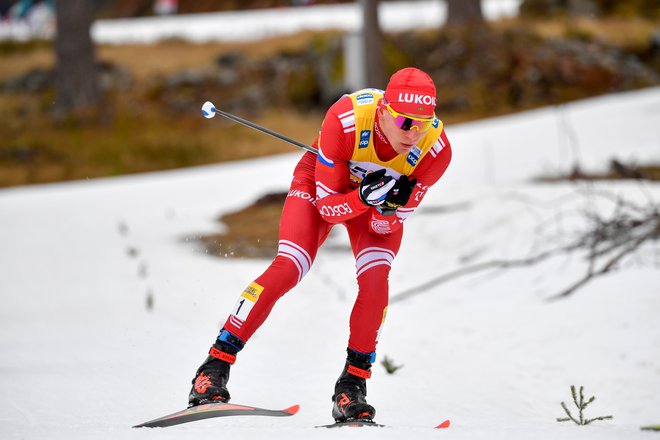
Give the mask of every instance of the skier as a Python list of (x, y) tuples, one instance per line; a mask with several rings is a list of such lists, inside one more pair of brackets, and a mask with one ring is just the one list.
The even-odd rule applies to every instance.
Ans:
[(344, 96), (329, 108), (314, 146), (319, 154), (305, 153), (294, 170), (292, 183), (281, 215), (278, 252), (270, 266), (243, 291), (210, 350), (207, 358), (197, 371), (189, 397), (189, 406), (213, 402), (229, 402), (230, 396), (227, 387), (230, 369), (245, 344), (265, 320), (277, 300), (297, 284), (310, 269), (320, 247), (335, 224), (342, 224), (346, 227), (356, 262), (358, 293), (350, 318), (350, 333), (345, 366), (334, 386), (332, 415), (336, 421), (373, 420), (376, 410), (366, 402), (366, 381), (371, 375), (371, 367), (375, 360), (377, 340), (386, 316), (388, 300), (388, 277), (391, 265), (400, 247), (404, 222), (415, 210), (430, 187), (443, 175), (451, 160), (451, 149), (441, 121), (435, 116), (436, 88), (431, 77), (417, 68), (404, 68), (392, 76), (385, 90), (366, 89)]

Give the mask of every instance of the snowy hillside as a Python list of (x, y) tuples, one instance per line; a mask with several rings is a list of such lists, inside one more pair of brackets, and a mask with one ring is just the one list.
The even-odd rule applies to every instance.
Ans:
[[(608, 216), (617, 204), (599, 193), (616, 194), (641, 205), (660, 202), (660, 184), (630, 181), (549, 185), (530, 182), (538, 175), (569, 170), (577, 159), (586, 170), (604, 169), (612, 157), (639, 162), (660, 161), (660, 87), (447, 128), (455, 156), (446, 176), (430, 191), (419, 211), (407, 223), (403, 246), (391, 272), (392, 302), (378, 352), (405, 366), (391, 376), (378, 364), (369, 385), (369, 401), (377, 408), (377, 420), (393, 428), (332, 431), (317, 431), (312, 426), (330, 422), (330, 392), (343, 365), (348, 319), (356, 285), (345, 231), (338, 227), (305, 280), (277, 304), (275, 311), (241, 354), (229, 385), (235, 402), (278, 408), (300, 403), (299, 415), (285, 419), (255, 418), (214, 419), (167, 429), (131, 429), (133, 425), (185, 407), (191, 379), (237, 296), (268, 262), (213, 258), (205, 254), (189, 237), (220, 230), (213, 218), (248, 204), (267, 191), (285, 190), (299, 154), (153, 174), (0, 190), (0, 439), (166, 439), (170, 438), (275, 439), (337, 438), (556, 439), (642, 439), (658, 437), (639, 429), (642, 425), (660, 422), (660, 279), (658, 242), (647, 245), (622, 262), (623, 269), (596, 279), (566, 299), (549, 302), (545, 300), (579, 278), (587, 268), (581, 252), (555, 257), (534, 265), (499, 272), (485, 271), (417, 291), (406, 299), (396, 295), (464, 265), (492, 260), (523, 258), (570, 237), (587, 226), (584, 213)], [(564, 415), (559, 402), (569, 402), (569, 385), (584, 385), (586, 394), (598, 398), (587, 410), (587, 417), (613, 415), (615, 419), (584, 427), (554, 421)], [(452, 427), (441, 432), (430, 428), (448, 418)], [(200, 118), (200, 129), (214, 122)], [(153, 309), (145, 306), (152, 295)]]
[[(92, 36), (97, 43), (119, 44), (124, 43), (148, 43), (164, 39), (173, 38), (199, 42), (212, 41), (254, 41), (281, 35), (288, 35), (303, 31), (338, 30), (353, 32), (359, 30), (361, 23), (359, 4), (344, 4), (265, 9), (198, 14), (185, 14), (172, 16), (103, 20), (96, 21), (92, 28)], [(379, 18), (382, 28), (391, 32), (439, 27), (446, 19), (446, 5), (439, 0), (421, 0), (413, 2), (408, 0), (383, 3), (379, 11)], [(33, 36), (41, 37), (43, 33), (52, 34), (52, 28), (41, 29), (43, 17), (39, 16), (25, 20), (0, 22), (0, 41), (6, 39), (25, 40)], [(498, 18), (516, 16), (521, 0), (482, 0), (483, 13), (487, 19), (494, 20)]]
[[(96, 23), (91, 31), (96, 42), (111, 43), (150, 42), (165, 38), (178, 38), (194, 41), (235, 41), (258, 40), (280, 35), (287, 35), (308, 30), (339, 30), (354, 32), (360, 30), (362, 18), (358, 2), (351, 4), (321, 5), (292, 8), (281, 8), (244, 11), (181, 15), (164, 18), (160, 17), (118, 20), (101, 20)], [(444, 3), (436, 0), (404, 1), (383, 3), (379, 10), (379, 20), (383, 29), (392, 32), (397, 32), (414, 29), (436, 28), (446, 20), (446, 7)], [(521, 0), (483, 0), (483, 12), (487, 19), (516, 16)]]

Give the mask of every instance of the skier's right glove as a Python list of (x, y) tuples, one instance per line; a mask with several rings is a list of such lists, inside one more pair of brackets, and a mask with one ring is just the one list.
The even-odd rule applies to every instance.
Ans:
[(396, 180), (391, 176), (386, 175), (386, 169), (382, 169), (377, 171), (367, 174), (363, 179), (358, 190), (361, 201), (365, 204), (371, 206), (377, 206), (383, 203), (387, 194), (396, 183)]

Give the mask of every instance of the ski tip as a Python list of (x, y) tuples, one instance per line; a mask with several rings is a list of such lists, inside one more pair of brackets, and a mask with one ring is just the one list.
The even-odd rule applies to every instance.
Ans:
[(436, 429), (440, 429), (449, 428), (450, 426), (450, 420), (445, 420), (437, 426), (436, 425)]
[(292, 415), (296, 414), (299, 410), (300, 409), (300, 405), (294, 405), (281, 411), (288, 413)]

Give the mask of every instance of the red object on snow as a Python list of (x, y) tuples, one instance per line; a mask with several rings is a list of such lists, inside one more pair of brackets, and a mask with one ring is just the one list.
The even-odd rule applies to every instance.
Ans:
[(445, 420), (445, 421), (438, 425), (436, 428), (439, 429), (449, 428), (450, 426), (450, 420)]

